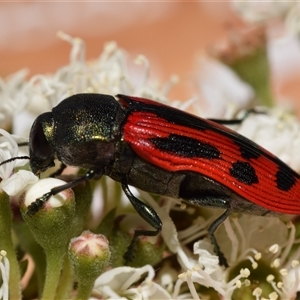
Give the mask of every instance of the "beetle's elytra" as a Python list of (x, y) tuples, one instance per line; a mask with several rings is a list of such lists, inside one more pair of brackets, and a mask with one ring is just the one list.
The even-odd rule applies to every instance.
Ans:
[(156, 230), (152, 231), (136, 231), (132, 242), (125, 256), (129, 260), (136, 240), (141, 235), (157, 235), (161, 230), (162, 224), (159, 217), (153, 209), (139, 200), (129, 191), (128, 184), (148, 192), (182, 199), (193, 205), (223, 208), (225, 212), (211, 225), (208, 230), (221, 264), (227, 266), (226, 260), (219, 248), (214, 235), (215, 230), (226, 219), (230, 212), (240, 212), (258, 215), (291, 214), (300, 214), (300, 184), (299, 175), (276, 157), (253, 142), (224, 126), (229, 121), (203, 119), (165, 105), (146, 99), (119, 95), (115, 98), (109, 95), (93, 94), (77, 94), (64, 100), (50, 111), (41, 115), (35, 120), (30, 133), (29, 146), (31, 170), (36, 174), (43, 172), (53, 165), (55, 157), (64, 165), (77, 166), (88, 170), (86, 175), (70, 183), (53, 189), (33, 203), (28, 209), (29, 214), (35, 214), (49, 197), (84, 180), (97, 179), (105, 175), (121, 183), (123, 190), (137, 211)]

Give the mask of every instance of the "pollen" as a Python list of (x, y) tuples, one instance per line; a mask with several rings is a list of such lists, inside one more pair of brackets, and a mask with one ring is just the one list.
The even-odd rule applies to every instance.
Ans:
[(237, 280), (236, 283), (235, 283), (237, 288), (241, 288), (242, 284), (240, 280)]
[(250, 270), (247, 268), (243, 269), (240, 270), (240, 275), (245, 278), (247, 278), (250, 274)]
[(284, 276), (288, 275), (288, 270), (286, 269), (282, 269), (279, 271), (282, 276)]
[(281, 260), (282, 259), (279, 258), (275, 259), (271, 265), (272, 267), (277, 268), (281, 265)]
[(262, 293), (262, 289), (260, 288), (255, 288), (252, 294), (252, 295), (256, 297), (260, 297)]
[(278, 294), (275, 292), (273, 292), (269, 294), (269, 296), (270, 300), (274, 300), (278, 299)]
[(279, 245), (277, 244), (273, 244), (275, 245), (272, 245), (269, 249), (270, 252), (274, 254), (276, 254), (277, 253), (279, 249)]
[(299, 266), (299, 261), (297, 260), (293, 260), (291, 264), (293, 268), (295, 268)]
[(283, 282), (278, 282), (277, 285), (278, 288), (281, 289), (283, 288)]
[(259, 252), (257, 252), (254, 256), (254, 257), (256, 260), (260, 260), (262, 256), (263, 255)]

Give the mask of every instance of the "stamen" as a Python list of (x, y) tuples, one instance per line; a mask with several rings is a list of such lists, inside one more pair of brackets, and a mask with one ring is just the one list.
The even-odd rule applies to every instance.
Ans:
[(239, 234), (241, 240), (240, 243), (240, 247), (242, 250), (240, 251), (243, 251), (243, 249), (246, 249), (246, 237), (244, 232), (241, 226), (237, 217), (232, 217), (234, 218), (231, 218)]
[(229, 239), (230, 239), (232, 246), (231, 254), (230, 259), (230, 261), (236, 261), (238, 256), (239, 244), (237, 237), (232, 227), (229, 219), (227, 218), (224, 222), (224, 227)]
[(296, 231), (294, 224), (292, 222), (288, 222), (286, 227), (290, 229), (290, 232), (288, 238), (287, 243), (285, 247), (283, 252), (281, 254), (281, 260), (284, 262), (291, 251), (291, 249), (294, 243)]
[(258, 287), (256, 288), (255, 288), (252, 294), (252, 295), (256, 297), (256, 300), (260, 300), (259, 299), (262, 293), (262, 289)]

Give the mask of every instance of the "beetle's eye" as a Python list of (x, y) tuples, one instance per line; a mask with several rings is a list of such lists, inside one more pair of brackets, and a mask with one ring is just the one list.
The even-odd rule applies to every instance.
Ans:
[(43, 130), (42, 124), (40, 122), (36, 122), (32, 128), (31, 133), (30, 143), (31, 151), (34, 155), (37, 158), (41, 160), (45, 160), (49, 159), (52, 155), (52, 150), (50, 145), (47, 140)]

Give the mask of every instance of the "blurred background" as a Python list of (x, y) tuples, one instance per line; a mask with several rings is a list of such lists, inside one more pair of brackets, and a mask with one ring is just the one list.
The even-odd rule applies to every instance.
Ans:
[[(96, 59), (102, 51), (105, 42), (116, 41), (120, 47), (125, 49), (132, 60), (139, 54), (144, 54), (149, 60), (151, 64), (151, 75), (164, 82), (173, 74), (177, 74), (180, 78), (180, 83), (171, 90), (171, 97), (178, 99), (185, 99), (191, 97), (196, 91), (195, 82), (201, 65), (200, 61), (204, 53), (209, 53), (211, 48), (221, 44), (228, 36), (228, 32), (233, 29), (237, 30), (261, 23), (268, 27), (268, 33), (271, 38), (267, 48), (270, 54), (272, 77), (272, 87), (279, 101), (291, 102), (300, 107), (300, 97), (299, 93), (300, 79), (300, 48), (297, 32), (288, 31), (286, 17), (293, 8), (293, 14), (296, 9), (289, 4), (266, 5), (259, 3), (240, 5), (229, 2), (126, 2), (111, 3), (103, 2), (86, 2), (45, 3), (33, 2), (11, 3), (0, 3), (0, 76), (4, 77), (23, 68), (28, 68), (31, 76), (38, 73), (49, 73), (69, 62), (70, 45), (57, 38), (56, 33), (61, 30), (72, 36), (81, 37), (86, 43), (86, 53), (87, 59)], [(293, 24), (295, 28), (300, 27), (298, 23), (297, 6)]]

